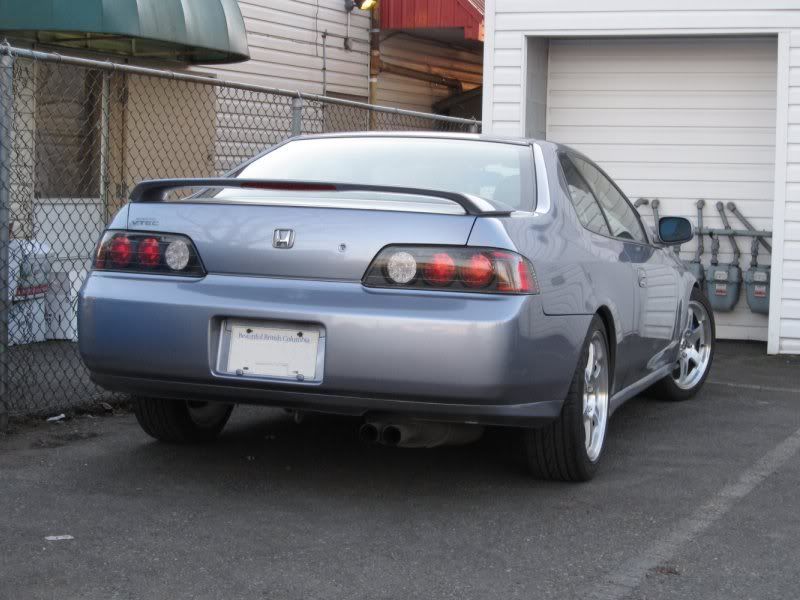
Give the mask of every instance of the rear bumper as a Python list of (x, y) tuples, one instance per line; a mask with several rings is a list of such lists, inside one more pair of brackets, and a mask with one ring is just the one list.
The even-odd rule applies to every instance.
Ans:
[[(590, 316), (544, 316), (538, 296), (482, 296), (466, 294), (367, 289), (357, 283), (210, 275), (198, 281), (112, 273), (91, 273), (79, 298), (80, 352), (95, 381), (109, 389), (155, 395), (214, 399), (347, 414), (378, 412), (402, 413), (410, 417), (465, 420), (501, 424), (554, 418), (560, 411), (589, 322)], [(289, 322), (322, 327), (326, 338), (322, 381), (313, 383), (238, 377), (216, 372), (220, 326), (226, 317)]]

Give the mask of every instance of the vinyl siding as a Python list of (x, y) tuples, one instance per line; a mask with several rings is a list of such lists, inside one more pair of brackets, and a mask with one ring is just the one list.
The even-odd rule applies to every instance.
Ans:
[(245, 83), (295, 90), (308, 93), (322, 93), (322, 35), (326, 30), (330, 35), (327, 40), (327, 86), (329, 92), (366, 97), (368, 88), (369, 36), (368, 31), (370, 19), (367, 13), (356, 10), (351, 13), (349, 35), (353, 41), (352, 50), (344, 50), (342, 36), (347, 35), (347, 15), (340, 0), (240, 0), (239, 5), (245, 21), (251, 57), (249, 61), (210, 68), (202, 67), (203, 72), (212, 72), (224, 78)]
[[(549, 112), (548, 130), (553, 137), (576, 145), (607, 167), (633, 197), (642, 194), (662, 197), (664, 211), (693, 215), (692, 198), (715, 198), (717, 183), (724, 182), (726, 201), (731, 200), (757, 225), (774, 231), (778, 264), (772, 273), (782, 272), (781, 282), (773, 280), (769, 338), (771, 351), (800, 353), (800, 7), (796, 0), (656, 0), (644, 4), (639, 0), (536, 0), (488, 0), (486, 20), (484, 115), (483, 130), (504, 135), (522, 135), (525, 127), (526, 36), (543, 39), (588, 38), (602, 43), (602, 38), (661, 36), (683, 37), (678, 46), (691, 47), (699, 36), (748, 36), (769, 34), (791, 42), (787, 60), (780, 41), (777, 68), (768, 73), (758, 66), (764, 58), (756, 53), (730, 61), (717, 61), (717, 68), (708, 73), (706, 62), (719, 57), (719, 48), (698, 48), (694, 54), (632, 57), (616, 74), (594, 72), (596, 65), (608, 59), (601, 53), (583, 58), (581, 67), (548, 80), (556, 88), (547, 92), (565, 110)], [(750, 321), (740, 329), (737, 323), (727, 322), (727, 334), (751, 338), (754, 323), (763, 330), (764, 318), (749, 314)], [(684, 85), (679, 89), (663, 89), (663, 67), (681, 76)], [(615, 96), (620, 82), (630, 78), (636, 72), (637, 87), (621, 97)], [(584, 111), (580, 127), (572, 127), (564, 120)], [(573, 94), (577, 82), (591, 82), (590, 88)], [(641, 107), (661, 103), (663, 111), (643, 111)], [(746, 268), (750, 244), (740, 242)], [(589, 109), (607, 106), (614, 97), (613, 110), (603, 112)], [(639, 125), (621, 128), (620, 122), (629, 119)], [(706, 219), (717, 210), (707, 204)], [(738, 118), (745, 126), (730, 125)], [(722, 241), (723, 250), (731, 248), (726, 240)], [(773, 106), (764, 108), (771, 98)]]
[(784, 249), (782, 303), (780, 323), (781, 336), (780, 343), (780, 351), (790, 353), (800, 353), (800, 31), (795, 31), (790, 38), (789, 69), (789, 89), (787, 165), (787, 193), (784, 220)]

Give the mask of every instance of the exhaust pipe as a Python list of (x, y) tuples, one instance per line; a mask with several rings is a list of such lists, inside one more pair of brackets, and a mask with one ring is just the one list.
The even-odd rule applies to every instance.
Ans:
[(421, 423), (387, 424), (380, 432), (380, 442), (385, 445), (394, 447), (417, 448), (430, 448), (447, 445), (464, 445), (478, 440), (484, 433), (484, 427), (476, 425), (441, 423)]
[(376, 443), (380, 441), (382, 425), (368, 422), (361, 425), (358, 434), (360, 441), (367, 443)]

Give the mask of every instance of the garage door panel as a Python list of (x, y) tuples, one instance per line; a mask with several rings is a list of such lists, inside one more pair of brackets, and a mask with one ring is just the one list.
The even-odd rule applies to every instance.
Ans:
[(743, 200), (753, 200), (771, 203), (774, 190), (773, 184), (767, 183), (738, 182), (726, 186), (723, 182), (662, 181), (650, 180), (638, 180), (618, 179), (617, 182), (626, 194), (633, 197), (655, 197), (663, 199), (691, 197), (698, 198), (721, 197), (736, 201)]
[[(659, 180), (669, 180), (680, 179), (686, 181), (711, 182), (717, 183), (722, 182), (748, 182), (773, 183), (774, 177), (774, 166), (769, 164), (748, 164), (730, 165), (687, 163), (673, 163), (665, 162), (655, 163), (639, 162), (630, 162), (616, 162), (606, 166), (606, 170), (616, 179)], [(713, 154), (707, 157), (713, 159)]]
[(592, 90), (577, 94), (572, 91), (554, 91), (550, 94), (554, 104), (562, 108), (604, 108), (633, 109), (645, 106), (653, 108), (670, 109), (768, 109), (774, 105), (774, 92), (766, 91), (710, 91), (702, 92), (686, 90), (678, 91), (631, 92), (612, 90)]
[[(602, 91), (613, 90), (630, 92), (653, 91), (663, 91), (668, 92), (680, 89), (699, 91), (776, 91), (776, 81), (775, 74), (749, 73), (740, 72), (734, 73), (674, 73), (667, 75), (652, 72), (630, 73), (608, 72), (577, 73), (571, 72), (555, 73), (551, 72), (548, 88), (554, 91)], [(746, 82), (741, 81), (746, 75)]]
[(648, 108), (552, 108), (549, 117), (553, 125), (590, 126), (662, 127), (727, 127), (768, 128), (774, 125), (776, 119), (775, 110), (743, 109), (667, 109), (659, 107)]
[[(618, 39), (594, 40), (590, 48), (583, 40), (559, 40), (559, 53), (550, 57), (551, 64), (557, 71), (591, 72), (599, 68), (616, 71), (643, 72), (684, 72), (705, 71), (712, 67), (715, 72), (727, 72), (762, 71), (776, 63), (776, 46), (773, 40), (765, 38), (750, 41), (743, 45), (741, 38), (662, 38), (622, 40)], [(697, 61), (698, 55), (702, 55), (703, 61)]]
[(693, 164), (699, 162), (706, 164), (722, 164), (767, 165), (773, 170), (775, 152), (774, 147), (734, 146), (687, 146), (682, 144), (666, 145), (624, 144), (581, 144), (577, 147), (595, 160), (606, 164), (618, 162), (673, 163)]
[[(714, 203), (733, 201), (757, 228), (771, 229), (774, 187), (776, 58), (775, 38), (657, 38), (649, 39), (560, 40), (551, 42), (549, 64), (547, 130), (549, 139), (573, 146), (601, 164), (631, 198), (660, 198), (662, 215), (684, 216), (696, 221), (696, 199), (705, 198), (704, 225), (723, 227)], [(721, 337), (766, 340), (767, 318), (750, 312), (743, 296), (734, 312), (717, 314), (718, 332)], [(750, 245), (746, 239), (739, 240), (742, 268), (749, 267)], [(733, 259), (732, 246), (723, 238), (718, 259), (723, 263)], [(787, 242), (800, 245), (800, 231), (787, 227)], [(684, 244), (681, 257), (691, 259), (697, 243)], [(653, 224), (652, 208), (644, 205), (639, 210), (649, 224)], [(706, 236), (704, 263), (709, 264), (711, 241)], [(758, 262), (769, 265), (770, 256), (760, 249)], [(732, 225), (739, 227), (738, 221), (729, 214)]]
[[(693, 127), (689, 128), (667, 127), (593, 127), (564, 125), (560, 126), (547, 124), (548, 138), (566, 144), (600, 143), (617, 144), (710, 145), (747, 147), (748, 146), (775, 147), (775, 128), (720, 127), (716, 128)], [(800, 140), (800, 129), (798, 129), (798, 140)]]

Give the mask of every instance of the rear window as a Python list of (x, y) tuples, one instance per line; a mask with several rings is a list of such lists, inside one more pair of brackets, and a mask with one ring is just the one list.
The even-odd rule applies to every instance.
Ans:
[[(278, 147), (245, 167), (236, 176), (241, 178), (293, 180), (363, 184), (420, 188), (471, 194), (484, 198), (490, 202), (520, 210), (534, 210), (533, 172), (530, 148), (522, 145), (479, 141), (426, 138), (378, 137), (354, 137), (295, 140)], [(225, 189), (215, 197), (231, 198), (264, 193), (263, 191)], [(397, 195), (391, 201), (403, 201), (404, 196)]]

